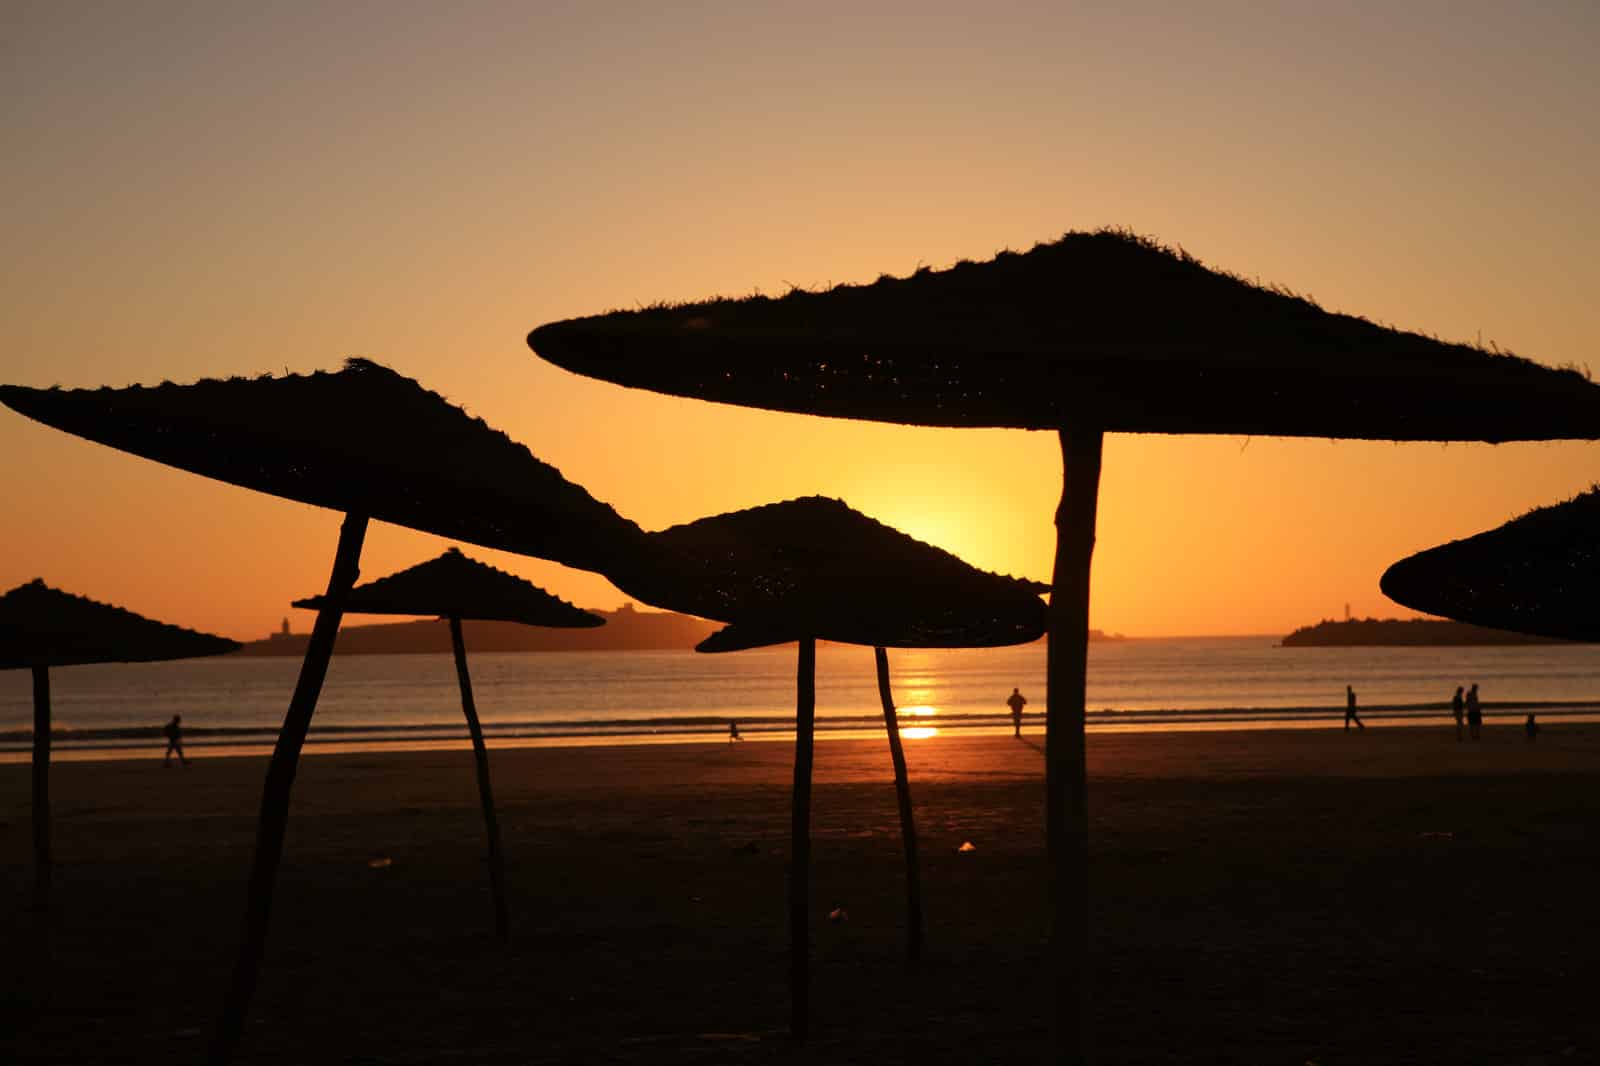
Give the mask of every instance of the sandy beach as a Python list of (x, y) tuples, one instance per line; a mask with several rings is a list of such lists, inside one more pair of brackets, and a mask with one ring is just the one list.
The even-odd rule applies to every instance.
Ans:
[[(1041, 734), (1013, 737), (939, 737), (906, 745), (924, 855), (928, 957), (914, 969), (904, 963), (902, 855), (886, 746), (881, 740), (819, 743), (814, 806), (813, 1041), (799, 1049), (787, 1040), (785, 887), (791, 747), (781, 742), (490, 751), (512, 894), (514, 942), (495, 942), (470, 752), (309, 755), (302, 761), (267, 957), (240, 1063), (952, 1063), (1041, 1061), (1046, 1047)], [(1491, 726), (1480, 744), (1457, 744), (1452, 728), (1098, 735), (1089, 737), (1096, 1061), (1107, 1063), (1571, 1063), (1600, 1059), (1592, 1001), (1600, 934), (1592, 899), (1600, 876), (1600, 726), (1566, 724), (1527, 744), (1518, 728)], [(31, 878), (28, 767), (0, 765), (6, 982), (0, 989), (0, 1059), (19, 1063), (192, 1062), (201, 1058), (235, 954), (264, 759), (244, 756), (163, 769), (157, 748), (141, 759), (53, 766), (56, 902), (47, 927), (26, 909)], [(47, 983), (27, 966), (49, 950)]]

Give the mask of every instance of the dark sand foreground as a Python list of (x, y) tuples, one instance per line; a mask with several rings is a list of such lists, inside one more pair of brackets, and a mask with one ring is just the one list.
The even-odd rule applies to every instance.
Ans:
[[(302, 762), (266, 964), (239, 1061), (257, 1063), (1041, 1063), (1046, 1048), (1041, 736), (935, 738), (907, 744), (925, 859), (929, 957), (915, 970), (904, 965), (900, 837), (884, 742), (831, 741), (818, 745), (814, 827), (814, 1041), (800, 1049), (787, 1042), (785, 878), (791, 747), (767, 743), (491, 751), (512, 891), (514, 943), (495, 942), (470, 752), (310, 755)], [(1490, 727), (1482, 744), (1457, 744), (1451, 728), (1091, 736), (1094, 1022), (1100, 1063), (1599, 1063), (1600, 725), (1552, 724), (1535, 745), (1509, 727)], [(52, 770), (57, 868), (48, 983), (29, 970), (47, 930), (26, 908), (31, 874), (27, 766), (0, 766), (1, 1062), (198, 1062), (234, 958), (264, 759), (216, 758), (163, 770), (155, 749), (142, 762), (62, 763)], [(847, 923), (823, 920), (835, 902), (848, 908)]]

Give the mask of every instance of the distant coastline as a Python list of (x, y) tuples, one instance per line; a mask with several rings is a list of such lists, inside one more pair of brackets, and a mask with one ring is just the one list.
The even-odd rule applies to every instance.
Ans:
[(1297, 629), (1283, 639), (1281, 644), (1285, 647), (1417, 646), (1462, 646), (1567, 644), (1573, 642), (1477, 626), (1448, 620), (1426, 619), (1368, 619), (1327, 620)]
[[(716, 623), (680, 614), (639, 611), (627, 604), (615, 611), (593, 611), (607, 620), (605, 625), (593, 628), (566, 629), (530, 626), (512, 622), (463, 620), (463, 639), (470, 653), (603, 650), (655, 650), (690, 649), (719, 627)], [(341, 626), (334, 653), (346, 655), (448, 653), (453, 649), (447, 622), (438, 618), (420, 621)], [(283, 630), (265, 639), (247, 643), (234, 656), (303, 656), (310, 634), (289, 632), (287, 620)]]

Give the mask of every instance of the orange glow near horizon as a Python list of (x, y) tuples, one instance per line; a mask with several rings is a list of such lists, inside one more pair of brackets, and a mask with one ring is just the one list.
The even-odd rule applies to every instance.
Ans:
[[(898, 730), (902, 738), (913, 740), (928, 739), (940, 735), (939, 727), (919, 721), (916, 725), (901, 725)], [(924, 720), (938, 715), (937, 708), (924, 704), (899, 707), (896, 713), (902, 718), (909, 717), (915, 720)]]
[[(1600, 16), (1584, 8), (1491, 9), (1445, 24), (1421, 11), (1324, 10), (1294, 18), (1246, 9), (1153, 15), (1061, 5), (983, 13), (937, 3), (906, 12), (695, 8), (618, 20), (595, 9), (488, 4), (442, 19), (422, 11), (392, 11), (379, 35), (355, 11), (237, 10), (227, 2), (164, 20), (134, 9), (27, 6), (8, 26), (4, 201), (12, 247), (0, 296), (0, 382), (91, 387), (337, 366), (348, 354), (369, 355), (461, 404), (648, 529), (800, 495), (825, 494), (988, 570), (1049, 580), (1061, 454), (1051, 433), (908, 428), (747, 410), (629, 390), (561, 371), (528, 352), (526, 332), (546, 321), (653, 302), (870, 281), (1103, 225), (1124, 225), (1186, 249), (1211, 265), (1313, 295), (1324, 307), (1451, 339), (1481, 339), (1549, 364), (1589, 366), (1600, 313), (1587, 288), (1600, 221), (1591, 209), (1600, 143), (1587, 134), (1600, 97), (1589, 54)], [(1105, 444), (1090, 625), (1134, 636), (1284, 632), (1326, 617), (1410, 615), (1384, 599), (1376, 580), (1395, 559), (1575, 494), (1600, 476), (1592, 444), (1443, 445), (1114, 435)], [(288, 602), (324, 589), (340, 516), (196, 477), (62, 434), (0, 408), (0, 591), (34, 578), (159, 619), (246, 640), (311, 621)], [(582, 606), (611, 609), (627, 598), (601, 577), (463, 544), (464, 550)], [(367, 581), (439, 554), (450, 542), (375, 522), (361, 564)]]

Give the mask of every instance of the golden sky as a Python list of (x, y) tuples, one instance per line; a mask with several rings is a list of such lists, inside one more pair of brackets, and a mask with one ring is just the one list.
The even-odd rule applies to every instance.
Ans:
[[(1552, 365), (1591, 365), (1600, 317), (1593, 295), (1600, 163), (1600, 9), (1590, 4), (1223, 5), (929, 4), (615, 4), (68, 5), (24, 2), (0, 10), (0, 233), (0, 381), (81, 386), (335, 367), (353, 353), (383, 361), (482, 416), (648, 529), (797, 495), (824, 493), (988, 568), (1048, 579), (1061, 466), (1054, 435), (1013, 431), (942, 431), (806, 418), (656, 396), (573, 376), (533, 357), (523, 337), (541, 322), (643, 303), (870, 280), (1112, 224), (1180, 245), (1210, 265), (1292, 288), (1330, 308), (1454, 340), (1491, 342)], [(1279, 633), (1328, 616), (1406, 614), (1378, 593), (1377, 576), (1395, 558), (1572, 495), (1600, 477), (1594, 444), (1435, 445), (1117, 435), (1106, 442), (1091, 624), (1131, 634)], [(75, 439), (0, 409), (0, 590), (33, 579), (238, 639), (262, 635), (326, 581), (338, 516), (207, 480)], [(613, 608), (623, 596), (597, 576), (468, 547), (468, 551), (586, 606)], [(448, 542), (375, 523), (362, 570), (374, 578), (441, 552)]]

